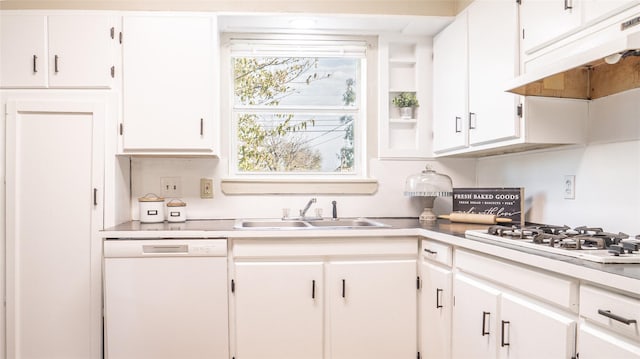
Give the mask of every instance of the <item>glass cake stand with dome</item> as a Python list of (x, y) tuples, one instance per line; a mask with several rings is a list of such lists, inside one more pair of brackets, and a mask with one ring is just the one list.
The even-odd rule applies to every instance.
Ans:
[(404, 196), (423, 198), (425, 203), (423, 212), (419, 215), (419, 220), (423, 222), (433, 222), (437, 220), (437, 217), (433, 211), (434, 203), (437, 197), (452, 197), (452, 181), (450, 177), (446, 175), (438, 173), (427, 165), (425, 169), (420, 173), (411, 175), (406, 179)]

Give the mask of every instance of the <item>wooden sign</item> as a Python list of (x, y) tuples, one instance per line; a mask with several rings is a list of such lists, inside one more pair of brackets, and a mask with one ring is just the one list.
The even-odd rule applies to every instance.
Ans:
[(453, 188), (453, 212), (489, 214), (504, 218), (511, 218), (513, 224), (517, 224), (524, 225), (524, 188)]

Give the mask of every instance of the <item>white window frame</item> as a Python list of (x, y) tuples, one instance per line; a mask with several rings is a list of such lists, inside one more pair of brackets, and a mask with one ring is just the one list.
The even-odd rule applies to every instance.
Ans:
[[(315, 183), (319, 180), (358, 180), (370, 183), (376, 181), (367, 181), (367, 110), (367, 42), (361, 38), (334, 36), (295, 35), (235, 34), (230, 36), (226, 43), (229, 48), (224, 60), (230, 64), (227, 72), (229, 88), (229, 121), (228, 132), (229, 138), (229, 176), (240, 181), (247, 180), (253, 183), (265, 183), (271, 181), (291, 183), (297, 180), (307, 180)], [(289, 173), (281, 172), (272, 173), (268, 172), (240, 172), (237, 167), (238, 162), (237, 149), (238, 111), (246, 110), (241, 113), (270, 113), (280, 110), (292, 110), (299, 114), (310, 113), (321, 115), (337, 114), (342, 115), (353, 115), (357, 122), (354, 125), (354, 146), (355, 150), (354, 167), (354, 172), (345, 173), (337, 172), (307, 172), (301, 173), (293, 172)], [(233, 67), (231, 63), (234, 56), (254, 56), (256, 55), (265, 56), (346, 57), (360, 57), (359, 90), (356, 108), (348, 106), (326, 106), (322, 109), (299, 106), (282, 106), (278, 107), (268, 106), (235, 106), (233, 94)], [(330, 193), (336, 193), (333, 189)]]

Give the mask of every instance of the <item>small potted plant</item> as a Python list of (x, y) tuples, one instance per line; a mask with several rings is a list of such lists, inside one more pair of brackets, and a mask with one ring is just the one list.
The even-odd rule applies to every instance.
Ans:
[(414, 92), (402, 92), (392, 99), (392, 103), (400, 109), (401, 118), (405, 119), (409, 119), (413, 117), (413, 108), (419, 106), (418, 101)]

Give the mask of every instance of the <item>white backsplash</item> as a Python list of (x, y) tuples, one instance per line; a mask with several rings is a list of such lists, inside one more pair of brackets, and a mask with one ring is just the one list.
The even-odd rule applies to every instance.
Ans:
[[(339, 217), (356, 217), (360, 216), (377, 217), (417, 217), (422, 210), (423, 203), (419, 199), (404, 197), (404, 181), (409, 175), (420, 172), (428, 162), (436, 171), (449, 175), (456, 187), (473, 186), (475, 181), (475, 159), (454, 159), (434, 161), (406, 161), (372, 160), (369, 165), (370, 176), (378, 180), (378, 191), (372, 195), (314, 195), (312, 189), (310, 195), (225, 195), (220, 192), (220, 179), (226, 176), (227, 161), (222, 159), (194, 158), (133, 158), (131, 163), (132, 185), (131, 211), (133, 220), (139, 218), (137, 198), (151, 192), (160, 195), (160, 177), (180, 177), (182, 186), (182, 200), (187, 202), (187, 218), (192, 219), (281, 217), (283, 208), (290, 208), (291, 214), (295, 215), (307, 202), (311, 197), (317, 197), (317, 203), (313, 205), (309, 213), (314, 214), (314, 208), (322, 208), (323, 216), (331, 216), (331, 201), (336, 200)], [(199, 194), (200, 178), (214, 178), (214, 199), (200, 199)], [(451, 199), (437, 198), (435, 208), (437, 215), (451, 212)]]
[[(620, 231), (632, 235), (640, 234), (640, 90), (632, 90), (590, 102), (589, 137), (588, 145), (527, 153), (515, 154), (479, 159), (477, 166), (478, 186), (505, 186), (524, 187), (526, 200), (526, 220), (534, 222), (574, 226), (600, 226), (609, 231)], [(564, 199), (564, 175), (575, 175), (575, 199)]]

